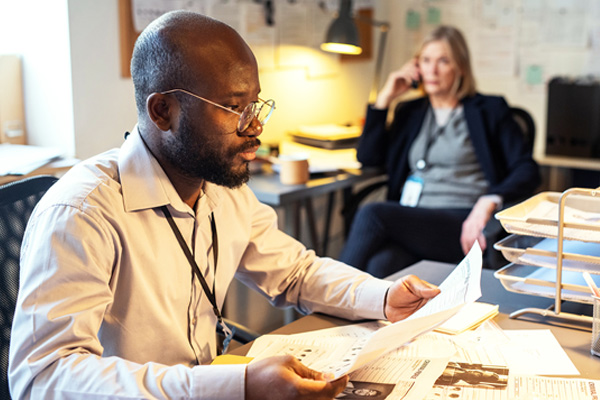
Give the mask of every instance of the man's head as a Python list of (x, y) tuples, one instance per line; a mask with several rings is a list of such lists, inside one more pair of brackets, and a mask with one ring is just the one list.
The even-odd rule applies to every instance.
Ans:
[(202, 179), (230, 187), (237, 187), (248, 180), (248, 161), (254, 158), (254, 154), (260, 142), (257, 137), (262, 131), (262, 126), (255, 118), (244, 132), (238, 132), (239, 115), (247, 105), (258, 100), (260, 89), (256, 60), (250, 49), (237, 32), (225, 24), (202, 15), (183, 11), (178, 11), (166, 14), (156, 20), (143, 31), (135, 45), (131, 66), (138, 112), (139, 129), (151, 150), (170, 176), (175, 174), (192, 179)]

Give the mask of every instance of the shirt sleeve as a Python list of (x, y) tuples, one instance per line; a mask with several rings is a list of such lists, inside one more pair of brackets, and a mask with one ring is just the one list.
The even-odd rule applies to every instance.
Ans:
[(11, 334), (9, 377), (11, 392), (14, 399), (120, 398), (195, 399), (244, 399), (245, 366), (205, 366), (165, 365), (154, 362), (140, 364), (118, 357), (102, 357), (103, 349), (98, 336), (106, 309), (113, 299), (110, 284), (111, 273), (115, 260), (117, 236), (112, 235), (107, 225), (76, 208), (67, 206), (54, 206), (36, 214), (30, 221), (23, 246), (21, 265), (21, 285)]
[(273, 209), (260, 203), (254, 198), (250, 205), (253, 210), (252, 231), (249, 243), (236, 276), (248, 286), (263, 293), (275, 305), (279, 307), (292, 305), (303, 313), (320, 312), (352, 320), (361, 319), (384, 319), (383, 306), (385, 293), (392, 282), (377, 279), (366, 273), (331, 258), (317, 257), (314, 251), (308, 249), (301, 243), (281, 231), (277, 227), (277, 218)]

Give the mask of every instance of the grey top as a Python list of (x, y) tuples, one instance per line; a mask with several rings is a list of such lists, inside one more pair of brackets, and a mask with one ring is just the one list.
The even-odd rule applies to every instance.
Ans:
[[(418, 206), (428, 208), (472, 208), (478, 198), (487, 193), (488, 185), (471, 141), (462, 105), (452, 110), (446, 109), (434, 110), (430, 108), (427, 113), (420, 131), (409, 152), (409, 164), (413, 174), (422, 179), (424, 184)], [(418, 170), (417, 165), (422, 166), (423, 162), (418, 160), (425, 160), (425, 167)]]

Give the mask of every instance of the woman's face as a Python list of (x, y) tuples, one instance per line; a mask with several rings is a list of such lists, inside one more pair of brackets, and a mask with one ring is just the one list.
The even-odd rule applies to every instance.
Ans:
[(425, 92), (430, 96), (444, 97), (456, 95), (453, 92), (454, 83), (458, 73), (456, 65), (449, 50), (449, 46), (444, 41), (434, 41), (425, 45), (421, 52), (418, 60), (420, 72)]

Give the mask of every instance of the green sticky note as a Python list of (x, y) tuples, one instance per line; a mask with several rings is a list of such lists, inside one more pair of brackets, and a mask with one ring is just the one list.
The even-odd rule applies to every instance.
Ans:
[(426, 20), (428, 24), (432, 24), (436, 25), (441, 23), (441, 11), (439, 8), (435, 7), (430, 7), (427, 9), (427, 13)]
[(532, 85), (537, 85), (542, 84), (543, 80), (543, 70), (542, 66), (538, 65), (530, 65), (526, 67), (525, 79), (526, 83)]
[(407, 11), (406, 20), (406, 28), (410, 30), (418, 30), (420, 27), (420, 13), (413, 10), (409, 10)]

